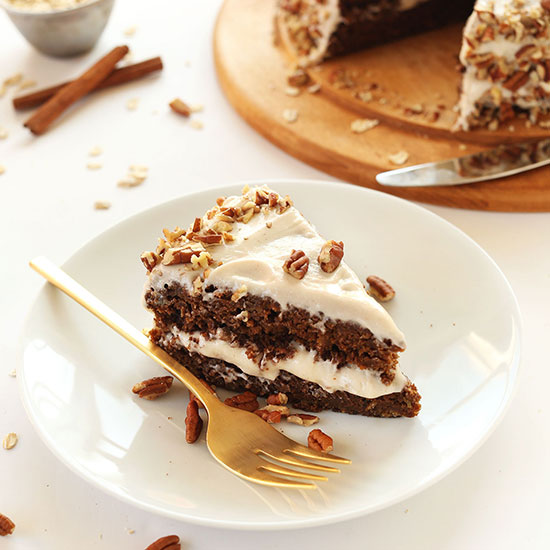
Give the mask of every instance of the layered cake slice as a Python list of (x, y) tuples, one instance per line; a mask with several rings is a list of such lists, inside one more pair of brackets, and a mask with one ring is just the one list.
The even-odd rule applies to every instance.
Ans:
[(464, 30), (460, 59), (464, 69), (457, 127), (465, 130), (478, 126), (487, 126), (492, 130), (513, 118), (518, 111), (527, 115), (531, 124), (537, 123), (539, 116), (550, 111), (550, 0), (478, 0)]
[(322, 238), (289, 200), (264, 186), (244, 190), (241, 196), (221, 197), (204, 216), (196, 218), (188, 229), (166, 230), (155, 252), (145, 252), (141, 258), (148, 271), (144, 292), (145, 306), (155, 315), (150, 338), (199, 377), (217, 386), (239, 391), (248, 390), (262, 396), (279, 392), (285, 393), (293, 406), (309, 411), (328, 409), (355, 414), (386, 417), (415, 416), (420, 408), (420, 397), (415, 387), (398, 368), (398, 354), (406, 348), (403, 336), (387, 312), (367, 294), (360, 280), (343, 260), (344, 243)]
[(286, 42), (291, 45), (299, 64), (303, 66), (312, 65), (335, 56), (345, 54), (378, 44), (401, 38), (408, 35), (437, 28), (454, 21), (465, 21), (472, 9), (474, 0), (280, 0), (277, 7), (277, 20)]

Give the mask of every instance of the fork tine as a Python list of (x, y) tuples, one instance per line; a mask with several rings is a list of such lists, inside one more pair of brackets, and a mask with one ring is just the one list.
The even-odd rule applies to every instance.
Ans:
[(296, 458), (283, 452), (276, 454), (263, 450), (259, 451), (266, 456), (273, 459), (284, 463), (302, 468), (307, 468), (320, 471), (335, 473), (340, 473), (340, 470), (331, 466), (322, 465), (310, 462)]
[(328, 477), (320, 475), (306, 472), (302, 472), (282, 466), (263, 460), (262, 459), (262, 464), (257, 467), (262, 470), (266, 470), (273, 473), (292, 477), (301, 478), (311, 480), (324, 481), (328, 481)]
[(250, 481), (269, 486), (300, 489), (315, 489), (318, 487), (314, 484), (300, 481), (296, 481), (275, 476), (258, 469), (251, 473), (245, 474), (238, 471), (238, 475)]
[(325, 461), (343, 464), (350, 464), (351, 460), (341, 457), (321, 452), (304, 446), (297, 443), (295, 443), (284, 451), (289, 452), (303, 457), (321, 460), (325, 460)]

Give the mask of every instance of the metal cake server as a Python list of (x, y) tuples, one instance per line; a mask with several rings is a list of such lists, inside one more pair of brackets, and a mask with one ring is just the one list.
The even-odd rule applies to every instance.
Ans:
[(398, 187), (415, 187), (459, 185), (490, 180), (509, 176), (550, 164), (550, 139), (545, 140), (501, 145), (494, 149), (448, 160), (417, 165), (384, 172), (375, 175), (377, 182), (382, 185)]

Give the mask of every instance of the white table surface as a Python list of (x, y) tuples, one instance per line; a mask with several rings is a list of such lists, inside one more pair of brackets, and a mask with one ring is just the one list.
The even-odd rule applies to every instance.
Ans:
[[(24, 318), (43, 282), (26, 264), (35, 255), (44, 254), (60, 264), (87, 241), (130, 215), (185, 193), (246, 179), (280, 177), (332, 179), (278, 150), (248, 127), (235, 113), (222, 94), (214, 72), (211, 44), (213, 25), (221, 1), (196, 2), (117, 0), (113, 15), (97, 47), (87, 56), (70, 60), (54, 60), (40, 55), (23, 40), (6, 16), (0, 12), (0, 80), (20, 71), (43, 86), (57, 83), (81, 71), (114, 46), (128, 42), (137, 61), (160, 54), (166, 65), (161, 76), (99, 93), (73, 109), (45, 135), (35, 139), (21, 125), (25, 115), (14, 114), (10, 104), (11, 90), (0, 102), (0, 125), (10, 131), (7, 139), (0, 142), (0, 162), (7, 170), (0, 178), (0, 278), (1, 286), (0, 437), (13, 430), (21, 438), (16, 448), (8, 452), (0, 448), (0, 511), (16, 521), (16, 533), (0, 540), (1, 550), (117, 548), (144, 548), (159, 536), (178, 533), (187, 550), (227, 549), (348, 548), (466, 549), (550, 549), (550, 408), (549, 404), (550, 366), (548, 347), (550, 332), (550, 214), (487, 213), (430, 206), (426, 207), (459, 227), (485, 248), (501, 267), (517, 295), (524, 319), (524, 353), (517, 393), (505, 417), (492, 436), (472, 458), (434, 486), (420, 494), (380, 512), (348, 522), (309, 530), (273, 532), (242, 532), (207, 528), (173, 521), (141, 511), (99, 491), (64, 467), (43, 444), (27, 419), (18, 394), (17, 381), (7, 374), (17, 366), (18, 340)], [(203, 130), (192, 129), (186, 121), (170, 113), (167, 103), (176, 96), (205, 106), (204, 112), (194, 116), (205, 123)], [(150, 166), (150, 176), (142, 186), (128, 191), (115, 186), (132, 162)], [(95, 211), (92, 204), (101, 198), (112, 202), (111, 210)], [(105, 151), (101, 157), (91, 160), (87, 154), (97, 144)], [(93, 172), (85, 167), (89, 160), (103, 163), (103, 169)], [(139, 97), (138, 110), (127, 111), (126, 100)], [(135, 36), (126, 38), (122, 31), (136, 24)]]

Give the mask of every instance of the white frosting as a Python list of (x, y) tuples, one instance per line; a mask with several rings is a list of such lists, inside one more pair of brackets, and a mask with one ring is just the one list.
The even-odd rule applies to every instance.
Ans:
[[(234, 292), (245, 286), (247, 292), (263, 297), (271, 298), (280, 304), (283, 309), (293, 306), (307, 310), (312, 315), (323, 314), (324, 318), (355, 322), (368, 329), (380, 340), (389, 339), (398, 346), (404, 349), (406, 345), (403, 335), (384, 308), (367, 294), (360, 279), (344, 262), (332, 273), (322, 271), (317, 260), (320, 251), (325, 241), (295, 207), (291, 207), (280, 215), (274, 208), (266, 208), (252, 217), (248, 223), (235, 222), (231, 233), (235, 241), (207, 248), (215, 262), (223, 262), (217, 267), (212, 264), (210, 273), (204, 283), (204, 288), (210, 284), (222, 289), (228, 289)], [(199, 273), (191, 269), (189, 264), (167, 266), (159, 264), (151, 272), (146, 288), (158, 289), (175, 281), (191, 290), (195, 279)], [(285, 272), (282, 267), (293, 249), (304, 251), (310, 260), (307, 273), (303, 279), (299, 280)], [(243, 198), (239, 196), (226, 199), (224, 207), (239, 203)], [(203, 222), (205, 229), (212, 225), (216, 220), (208, 220), (205, 215)], [(214, 293), (203, 293), (203, 300), (215, 298)], [(253, 200), (257, 189), (251, 189), (247, 196)]]
[[(197, 352), (207, 357), (224, 360), (237, 366), (247, 375), (262, 377), (268, 380), (274, 380), (282, 369), (304, 380), (314, 382), (330, 393), (340, 390), (366, 398), (374, 398), (402, 390), (408, 380), (397, 367), (394, 379), (390, 385), (383, 384), (377, 372), (361, 369), (355, 365), (343, 366), (338, 369), (334, 363), (327, 361), (315, 361), (314, 352), (308, 351), (301, 346), (297, 347), (293, 357), (278, 362), (268, 361), (262, 362), (261, 367), (254, 361), (248, 358), (244, 348), (234, 346), (226, 341), (216, 337), (207, 339), (198, 332), (194, 333), (186, 333), (173, 327), (172, 333), (180, 345), (192, 352)], [(171, 340), (172, 346), (175, 341)]]

